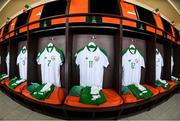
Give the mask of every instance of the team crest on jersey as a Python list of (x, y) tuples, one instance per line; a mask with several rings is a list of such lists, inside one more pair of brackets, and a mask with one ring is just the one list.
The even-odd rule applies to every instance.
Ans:
[(47, 57), (44, 57), (44, 59), (47, 59)]
[(99, 56), (95, 56), (94, 59), (95, 61), (99, 61), (100, 57)]
[(51, 60), (54, 61), (55, 60), (55, 56), (51, 56)]
[(127, 60), (130, 62), (131, 62), (131, 60)]
[(88, 60), (88, 57), (87, 57), (84, 59)]

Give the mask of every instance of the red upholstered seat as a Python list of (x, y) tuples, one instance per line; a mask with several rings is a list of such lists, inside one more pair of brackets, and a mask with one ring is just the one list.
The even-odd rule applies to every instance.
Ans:
[[(142, 99), (138, 99), (132, 94), (125, 94), (121, 95), (124, 101), (124, 103), (132, 103), (144, 100)], [(159, 94), (159, 90), (156, 89), (146, 84), (143, 84), (143, 86), (149, 89), (153, 94), (154, 97), (156, 95)]]
[(167, 91), (171, 89), (177, 85), (176, 83), (172, 81), (169, 81), (165, 80), (170, 84), (170, 88), (168, 89), (167, 90), (161, 87), (156, 87), (156, 89), (158, 89), (160, 93), (166, 92)]
[[(14, 89), (15, 92), (20, 93), (21, 93), (24, 88), (26, 88), (27, 84), (27, 82), (24, 82), (18, 86)], [(10, 88), (9, 85), (9, 80), (5, 80), (7, 81), (4, 81), (4, 84), (9, 88)]]
[(31, 94), (28, 90), (24, 89), (22, 92), (22, 95), (27, 96), (25, 97), (29, 98), (33, 100), (37, 100), (36, 101), (48, 104), (62, 104), (63, 99), (65, 98), (64, 89), (65, 88), (61, 88), (55, 87), (51, 95), (48, 99), (43, 100), (39, 100), (31, 96)]
[(110, 89), (104, 89), (102, 90), (106, 99), (106, 102), (102, 104), (98, 105), (96, 105), (84, 104), (79, 102), (80, 98), (81, 97), (73, 96), (67, 96), (66, 99), (64, 103), (67, 105), (75, 107), (86, 108), (99, 108), (110, 107), (117, 106), (123, 104), (123, 100), (122, 99), (114, 90)]

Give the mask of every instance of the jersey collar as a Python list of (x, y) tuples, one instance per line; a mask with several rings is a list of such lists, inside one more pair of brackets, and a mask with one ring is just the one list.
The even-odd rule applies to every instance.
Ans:
[(26, 51), (27, 50), (25, 46), (21, 49), (21, 52), (24, 54)]
[(158, 55), (160, 53), (158, 49), (156, 49), (156, 54)]
[(50, 46), (47, 46), (46, 48), (47, 52), (51, 53), (53, 51), (54, 47), (54, 45)]
[(95, 49), (92, 51), (91, 50), (92, 47), (89, 46), (86, 46), (88, 50), (88, 51), (92, 52), (95, 52), (97, 50), (97, 46), (94, 46), (93, 48)]
[[(130, 53), (134, 55), (135, 53), (136, 55), (136, 50), (137, 52), (136, 48), (131, 48), (129, 47), (128, 49)], [(134, 51), (134, 52), (133, 53), (133, 51)]]

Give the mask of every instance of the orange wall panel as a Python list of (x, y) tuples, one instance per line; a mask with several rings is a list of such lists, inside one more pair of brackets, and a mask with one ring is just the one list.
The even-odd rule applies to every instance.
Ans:
[(40, 23), (38, 23), (40, 22), (29, 25), (29, 30), (35, 29), (40, 27)]
[(27, 31), (27, 26), (26, 26), (24, 27), (23, 27), (19, 29), (19, 33), (22, 33)]
[(156, 22), (157, 27), (163, 30), (164, 30), (164, 28), (161, 17), (159, 15), (155, 14), (153, 14), (154, 18)]
[(146, 30), (150, 32), (155, 33), (155, 28), (147, 25), (146, 28)]
[[(84, 13), (88, 13), (88, 0), (71, 0), (69, 12), (69, 14)], [(70, 23), (75, 22), (86, 22), (86, 17), (81, 17), (83, 16), (79, 17), (69, 17), (69, 22), (72, 22)]]
[(120, 24), (120, 19), (116, 18), (106, 17), (102, 17), (102, 22), (105, 23), (118, 24)]
[(52, 19), (51, 22), (52, 25), (54, 25), (66, 23), (66, 18), (55, 18), (57, 19)]
[(157, 34), (162, 36), (163, 34), (163, 32), (162, 31), (157, 29), (156, 31), (156, 35)]
[(15, 28), (16, 23), (17, 19), (17, 18), (18, 17), (14, 18), (11, 22), (9, 30), (9, 32), (13, 31)]
[(69, 14), (80, 13), (88, 13), (88, 0), (71, 0)]
[(126, 26), (136, 27), (136, 22), (128, 20), (122, 20), (122, 24)]
[(137, 15), (135, 10), (135, 6), (131, 4), (123, 2), (120, 2), (121, 8), (122, 8), (122, 12), (123, 16), (129, 18), (137, 20)]
[(42, 12), (44, 6), (42, 5), (38, 7), (37, 7), (33, 9), (32, 9), (29, 20), (29, 23), (35, 21), (39, 20), (41, 16)]

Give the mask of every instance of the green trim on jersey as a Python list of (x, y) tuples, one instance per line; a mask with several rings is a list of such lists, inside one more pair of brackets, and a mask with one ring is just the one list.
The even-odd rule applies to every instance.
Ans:
[(65, 62), (65, 57), (61, 48), (59, 48), (55, 47), (56, 51), (60, 54), (60, 57), (63, 65)]
[(91, 87), (86, 86), (88, 87), (83, 88), (81, 93), (79, 102), (86, 104), (97, 105), (99, 105), (105, 103), (106, 101), (105, 97), (101, 89), (100, 93), (99, 91), (100, 96), (101, 97), (95, 100), (90, 100), (92, 99), (92, 95), (90, 94), (91, 90)]
[(137, 50), (140, 54), (143, 58), (144, 57), (144, 53), (139, 49), (137, 47)]
[(77, 57), (77, 53), (78, 54), (82, 51), (83, 51), (85, 47), (81, 48), (75, 53), (75, 54), (73, 58), (73, 62), (75, 63)]
[(170, 87), (171, 86), (167, 83), (165, 83), (165, 84), (158, 80), (156, 80), (155, 83), (156, 86), (160, 86), (164, 88), (165, 89), (169, 89)]
[(122, 55), (124, 55), (128, 50), (128, 48), (126, 48), (122, 50)]
[[(97, 50), (96, 49), (99, 47), (91, 45), (89, 47), (87, 44), (87, 49), (89, 50), (87, 51), (93, 52)], [(90, 48), (94, 48), (94, 50), (92, 51), (90, 49)]]
[(33, 97), (40, 100), (48, 99), (53, 91), (55, 87), (52, 83), (52, 86), (51, 84), (50, 91), (44, 92), (40, 92), (41, 90), (46, 84), (43, 84), (39, 86), (35, 89), (33, 91), (31, 94), (32, 96)]
[(32, 92), (39, 86), (41, 85), (37, 83), (30, 83), (32, 84), (25, 88), (30, 92)]
[(72, 96), (80, 96), (83, 88), (82, 86), (73, 86), (69, 92), (69, 95)]
[(104, 56), (108, 56), (108, 55), (105, 49), (99, 47), (100, 51), (106, 55)]
[(45, 50), (45, 48), (41, 48), (37, 55), (36, 60), (38, 60), (38, 59)]
[[(136, 52), (137, 50), (141, 56), (144, 57), (144, 55), (142, 51), (139, 50), (141, 49), (136, 48)], [(129, 49), (129, 47), (122, 50), (122, 55), (124, 55)]]
[(128, 86), (128, 87), (136, 98), (139, 99), (147, 99), (153, 96), (153, 94), (147, 87), (146, 89), (147, 93), (142, 93), (142, 91), (141, 91), (133, 84), (129, 85)]

